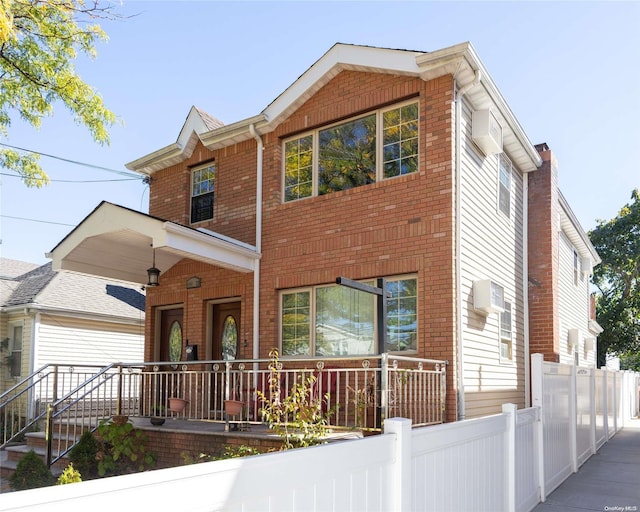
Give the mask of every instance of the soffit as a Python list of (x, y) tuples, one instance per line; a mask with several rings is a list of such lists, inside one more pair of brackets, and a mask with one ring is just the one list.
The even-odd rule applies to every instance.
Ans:
[(213, 232), (205, 232), (160, 219), (104, 201), (46, 256), (51, 257), (54, 270), (65, 270), (143, 284), (147, 283), (147, 269), (152, 266), (153, 254), (155, 248), (155, 266), (164, 273), (183, 258), (187, 258), (240, 272), (252, 272), (259, 257), (254, 247)]

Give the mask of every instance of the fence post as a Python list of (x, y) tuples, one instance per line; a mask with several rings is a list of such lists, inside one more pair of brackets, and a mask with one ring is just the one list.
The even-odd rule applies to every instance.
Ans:
[(573, 473), (578, 472), (577, 451), (577, 373), (575, 365), (571, 365), (570, 370), (569, 397), (569, 422), (570, 450), (571, 464)]
[(504, 480), (506, 483), (506, 506), (505, 510), (508, 512), (515, 512), (516, 508), (516, 480), (515, 476), (516, 468), (516, 439), (517, 417), (517, 407), (515, 404), (507, 403), (502, 405), (502, 411), (507, 417), (507, 429), (505, 433), (506, 473)]
[(609, 441), (609, 424), (608, 403), (609, 399), (608, 392), (609, 394), (608, 377), (608, 371), (605, 366), (603, 370), (603, 386), (602, 390), (603, 400), (602, 406), (603, 410), (603, 423), (605, 435), (605, 443)]
[(532, 405), (540, 410), (539, 420), (536, 424), (537, 436), (537, 447), (538, 455), (537, 460), (538, 468), (538, 476), (540, 491), (540, 500), (544, 503), (546, 496), (544, 466), (545, 457), (544, 446), (544, 402), (543, 398), (544, 388), (544, 359), (542, 354), (533, 354), (531, 357), (531, 378), (532, 400)]
[(590, 399), (589, 403), (590, 421), (590, 436), (591, 454), (595, 455), (597, 450), (596, 449), (596, 393), (596, 368), (590, 368), (589, 379), (589, 393)]
[(384, 434), (396, 434), (395, 461), (391, 466), (390, 471), (392, 484), (389, 488), (388, 502), (384, 504), (383, 509), (401, 512), (412, 510), (412, 487), (413, 483), (412, 472), (412, 449), (411, 445), (412, 437), (411, 420), (404, 418), (391, 418), (384, 421)]
[(618, 431), (618, 410), (619, 404), (618, 404), (617, 381), (618, 371), (612, 371), (613, 379), (612, 387), (613, 401), (613, 416), (614, 436)]

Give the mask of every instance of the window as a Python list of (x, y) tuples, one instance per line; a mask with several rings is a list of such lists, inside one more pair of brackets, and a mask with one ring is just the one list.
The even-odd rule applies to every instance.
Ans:
[[(337, 285), (330, 285), (283, 292), (281, 296), (281, 353), (286, 356), (323, 356), (364, 355), (377, 353), (376, 335), (376, 297), (372, 294)], [(417, 280), (413, 278), (396, 279), (387, 280), (387, 289), (393, 295), (387, 301), (387, 322), (388, 344), (385, 351), (417, 350)], [(365, 283), (373, 285), (373, 280)]]
[(284, 142), (284, 202), (292, 201), (316, 195), (321, 195), (365, 185), (384, 179), (415, 172), (418, 168), (418, 102), (413, 102), (376, 112), (338, 124), (327, 127)]
[(574, 248), (573, 253), (573, 268), (574, 286), (578, 286), (580, 278), (580, 259), (578, 254), (576, 250)]
[(10, 373), (11, 377), (20, 377), (22, 374), (22, 363), (23, 341), (23, 327), (20, 325), (15, 325), (11, 327), (11, 352), (9, 358)]
[(192, 174), (191, 205), (191, 223), (195, 223), (211, 219), (213, 218), (213, 212), (216, 169), (214, 163), (205, 167), (194, 170)]
[(504, 306), (504, 311), (500, 315), (500, 358), (506, 360), (512, 360), (512, 323), (511, 304), (505, 301)]
[(511, 181), (512, 173), (510, 160), (502, 153), (499, 158), (499, 209), (508, 217), (510, 217), (511, 195)]

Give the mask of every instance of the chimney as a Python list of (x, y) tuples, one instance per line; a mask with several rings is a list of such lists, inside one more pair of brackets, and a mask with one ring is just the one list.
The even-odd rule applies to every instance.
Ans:
[(559, 268), (558, 254), (560, 211), (559, 201), (557, 161), (546, 143), (535, 145), (543, 161), (541, 167), (529, 174), (528, 185), (528, 262), (529, 326), (530, 354), (541, 353), (546, 361), (559, 362), (558, 276)]

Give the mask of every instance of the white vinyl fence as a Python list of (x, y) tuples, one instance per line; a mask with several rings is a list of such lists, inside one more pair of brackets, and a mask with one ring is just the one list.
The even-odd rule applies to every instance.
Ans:
[(187, 466), (62, 486), (3, 494), (0, 509), (8, 511), (46, 511), (91, 510), (95, 512), (130, 508), (134, 504), (144, 504), (145, 509), (192, 511), (378, 511), (529, 511), (575, 470), (623, 425), (623, 420), (637, 415), (639, 375), (634, 373), (608, 372), (543, 362), (540, 355), (532, 358), (533, 408), (518, 410), (511, 404), (505, 404), (501, 414), (458, 422), (411, 429), (410, 420), (398, 418), (385, 420), (383, 435), (333, 443), (317, 447)]

